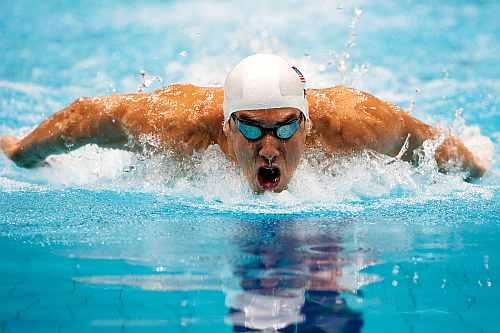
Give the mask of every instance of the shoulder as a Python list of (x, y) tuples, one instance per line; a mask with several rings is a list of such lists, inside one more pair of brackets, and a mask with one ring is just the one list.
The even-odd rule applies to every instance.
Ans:
[(326, 118), (363, 119), (373, 119), (390, 116), (392, 117), (400, 113), (404, 112), (401, 108), (393, 104), (378, 98), (369, 93), (352, 88), (343, 86), (336, 86), (336, 87), (317, 89), (311, 89), (307, 90), (307, 96), (312, 120), (320, 120)]
[(179, 83), (160, 88), (152, 93), (152, 98), (156, 97), (161, 104), (172, 107), (177, 115), (184, 117), (188, 120), (197, 120), (195, 119), (215, 115), (222, 115), (223, 93), (223, 89), (219, 87), (204, 87), (188, 84)]
[(343, 150), (357, 150), (361, 148), (374, 148), (386, 136), (399, 130), (402, 124), (401, 109), (366, 92), (343, 86), (337, 86), (332, 88), (318, 89), (312, 89), (307, 92), (313, 129), (312, 133), (325, 145), (330, 147), (332, 151)]
[(197, 86), (192, 84), (186, 83), (176, 83), (156, 90), (152, 93), (159, 96), (167, 98), (200, 99), (223, 98), (223, 89), (220, 87), (207, 87)]
[(193, 149), (197, 150), (202, 148), (206, 148), (209, 144), (216, 142), (222, 132), (223, 114), (222, 106), (223, 102), (223, 92), (222, 88), (216, 87), (202, 87), (189, 84), (173, 84), (157, 90), (152, 93), (150, 99), (155, 100), (155, 104), (149, 106), (147, 119), (153, 128), (161, 129), (161, 136), (168, 137), (163, 141), (176, 141), (186, 151)]
[(382, 101), (369, 93), (345, 86), (334, 86), (336, 87), (317, 89), (311, 89), (307, 90), (307, 96), (311, 114), (311, 116), (321, 117), (330, 115), (334, 113), (346, 113), (352, 115), (353, 111), (367, 107), (387, 107), (388, 103)]

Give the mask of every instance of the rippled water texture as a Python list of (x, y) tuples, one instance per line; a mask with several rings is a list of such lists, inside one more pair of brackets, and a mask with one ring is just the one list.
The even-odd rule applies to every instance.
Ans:
[[(239, 173), (215, 146), (180, 161), (164, 156), (141, 156), (89, 146), (64, 156), (50, 157), (51, 167), (32, 170), (19, 169), (0, 155), (0, 328), (1, 332), (107, 331), (216, 332), (246, 331), (327, 332), (496, 332), (500, 281), (499, 260), (500, 172), (496, 161), (499, 153), (500, 39), (499, 4), (493, 1), (386, 1), (377, 4), (367, 1), (282, 1), (222, 2), (218, 1), (138, 2), (3, 1), (0, 5), (0, 134), (23, 135), (46, 117), (79, 97), (153, 89), (176, 82), (221, 86), (228, 70), (242, 58), (255, 52), (275, 52), (300, 66), (311, 88), (346, 84), (401, 105), (418, 118), (451, 131), (462, 138), (473, 151), (492, 165), (483, 179), (475, 183), (464, 183), (459, 175), (440, 175), (429, 157), (417, 168), (368, 151), (349, 158), (327, 158), (319, 152), (308, 152), (287, 191), (277, 194), (253, 195)], [(428, 142), (425, 147), (430, 155), (437, 142)]]

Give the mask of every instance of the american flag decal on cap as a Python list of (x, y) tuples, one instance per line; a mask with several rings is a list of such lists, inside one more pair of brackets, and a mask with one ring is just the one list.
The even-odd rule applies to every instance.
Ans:
[(302, 83), (306, 83), (306, 81), (303, 75), (297, 67), (293, 66), (292, 65), (292, 69), (298, 74), (299, 78)]

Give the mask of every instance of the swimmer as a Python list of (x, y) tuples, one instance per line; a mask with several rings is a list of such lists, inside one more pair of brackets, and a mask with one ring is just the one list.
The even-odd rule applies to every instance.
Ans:
[[(88, 144), (139, 152), (147, 147), (147, 138), (153, 138), (156, 144), (148, 148), (158, 153), (169, 151), (181, 155), (188, 155), (214, 144), (219, 146), (223, 153), (239, 167), (253, 191), (260, 193), (266, 191), (280, 192), (286, 188), (306, 149), (321, 149), (329, 155), (349, 155), (366, 149), (418, 164), (418, 155), (414, 154), (426, 140), (439, 138), (442, 132), (416, 119), (400, 108), (366, 93), (342, 86), (320, 89), (305, 89), (305, 81), (301, 72), (277, 55), (257, 54), (244, 59), (228, 74), (223, 88), (199, 87), (189, 84), (176, 84), (148, 93), (143, 92), (79, 99), (47, 119), (22, 139), (11, 136), (0, 137), (0, 146), (6, 155), (20, 167), (30, 168), (42, 165), (48, 155), (65, 153)], [(459, 168), (467, 173), (466, 181), (481, 177), (486, 170), (485, 165), (454, 136), (447, 136), (435, 151), (435, 158), (440, 171), (445, 173)]]

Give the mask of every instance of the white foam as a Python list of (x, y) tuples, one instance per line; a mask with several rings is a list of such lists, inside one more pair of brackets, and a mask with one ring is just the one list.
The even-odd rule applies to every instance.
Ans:
[(27, 182), (20, 181), (11, 179), (4, 177), (0, 177), (0, 189), (5, 192), (15, 192), (27, 190), (34, 191), (41, 191), (46, 189), (42, 186), (38, 186), (38, 185)]

